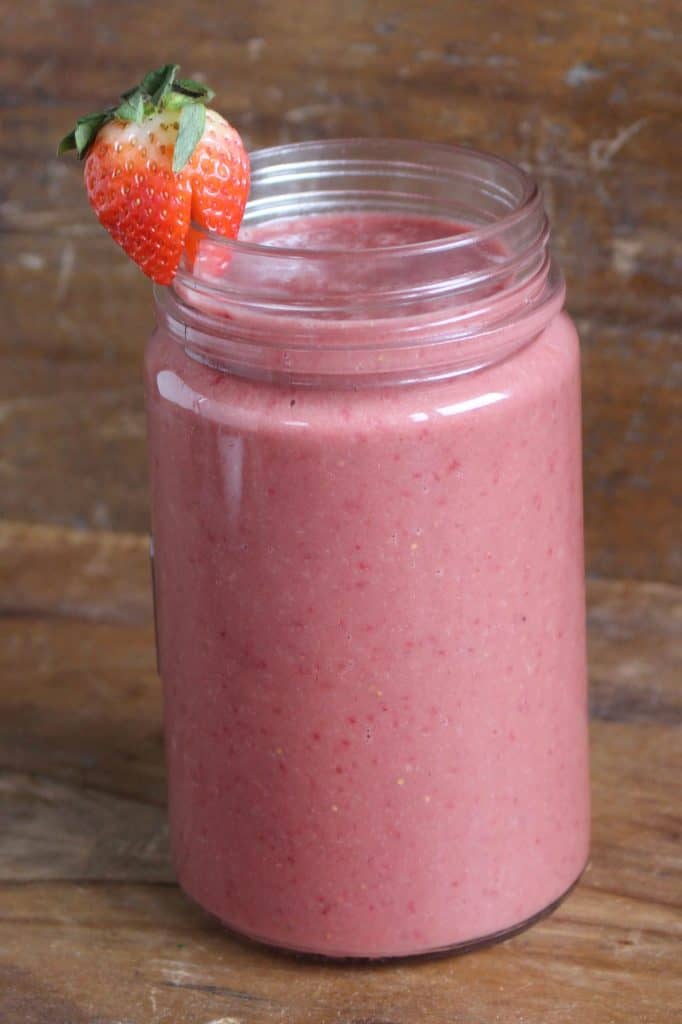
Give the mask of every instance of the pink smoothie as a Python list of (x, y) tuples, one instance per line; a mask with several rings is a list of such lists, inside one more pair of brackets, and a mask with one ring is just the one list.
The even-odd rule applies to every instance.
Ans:
[[(165, 697), (171, 829), (176, 872), (186, 892), (236, 930), (282, 947), (337, 956), (377, 957), (421, 953), (470, 942), (513, 928), (547, 908), (570, 888), (587, 861), (588, 806), (578, 342), (570, 319), (559, 313), (535, 340), (497, 364), (444, 381), (352, 388), (327, 385), (304, 387), (241, 378), (193, 359), (161, 328), (153, 338), (146, 358), (160, 661)], [(453, 233), (453, 224), (405, 216), (353, 217), (338, 214), (260, 227), (250, 238), (269, 243), (367, 248)]]

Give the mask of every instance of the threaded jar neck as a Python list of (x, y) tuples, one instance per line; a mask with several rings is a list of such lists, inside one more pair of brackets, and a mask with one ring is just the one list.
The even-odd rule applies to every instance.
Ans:
[[(536, 337), (563, 305), (564, 283), (549, 254), (549, 229), (540, 191), (531, 177), (508, 161), (467, 148), (406, 141), (357, 139), (300, 143), (261, 150), (252, 154), (252, 189), (239, 240), (228, 240), (193, 227), (186, 256), (171, 288), (155, 290), (160, 320), (191, 356), (231, 373), (301, 385), (399, 383), (449, 377), (497, 362)], [(418, 240), (395, 244), (376, 227), (393, 224), (414, 227)], [(348, 244), (349, 224), (369, 237), (370, 245)]]

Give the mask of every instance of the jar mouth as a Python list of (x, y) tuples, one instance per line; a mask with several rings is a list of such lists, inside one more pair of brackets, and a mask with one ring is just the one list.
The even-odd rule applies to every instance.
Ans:
[[(353, 380), (407, 373), (410, 379), (450, 376), (500, 359), (539, 332), (563, 300), (563, 282), (548, 253), (549, 228), (539, 187), (526, 172), (502, 158), (465, 147), (402, 140), (361, 138), (289, 144), (252, 153), (252, 188), (239, 239), (231, 240), (193, 226), (184, 257), (171, 287), (155, 291), (158, 309), (168, 328), (190, 354), (210, 364), (251, 376), (284, 376), (300, 381), (348, 376)], [(365, 233), (361, 242), (346, 246), (342, 226), (355, 219)], [(395, 229), (374, 236), (367, 225), (382, 216)], [(314, 238), (324, 237), (325, 224), (332, 224), (333, 244), (317, 245)], [(305, 245), (295, 245), (296, 225), (305, 225)], [(279, 245), (278, 225), (288, 243)], [(366, 242), (381, 236), (380, 246)]]
[[(502, 157), (462, 145), (418, 142), (391, 138), (370, 139), (359, 137), (287, 144), (260, 149), (251, 154), (251, 191), (242, 226), (247, 229), (263, 220), (335, 209), (335, 189), (322, 189), (313, 193), (300, 191), (305, 180), (321, 181), (352, 176), (365, 178), (385, 175), (388, 164), (394, 183), (412, 184), (416, 189), (439, 178), (450, 187), (468, 177), (474, 185), (485, 173), (489, 198), (500, 207), (489, 211), (490, 220), (452, 234), (413, 243), (362, 247), (366, 255), (401, 256), (460, 248), (495, 237), (542, 207), (542, 198), (536, 182), (523, 169)], [(286, 257), (291, 259), (338, 258), (342, 253), (357, 255), (356, 250), (330, 246), (281, 246), (238, 238), (226, 238), (192, 223), (192, 230), (198, 240), (205, 239), (227, 251), (265, 257)], [(354, 190), (345, 186), (344, 191), (345, 206), (351, 199), (355, 209), (390, 209), (390, 204), (378, 202), (377, 190)], [(451, 220), (465, 212), (458, 204), (441, 200), (432, 211)], [(287, 200), (286, 185), (296, 181), (296, 201)], [(408, 194), (403, 188), (397, 194), (401, 200), (399, 208), (403, 212)], [(470, 218), (476, 212), (470, 208), (466, 212)], [(370, 158), (366, 153), (370, 148), (374, 155)]]

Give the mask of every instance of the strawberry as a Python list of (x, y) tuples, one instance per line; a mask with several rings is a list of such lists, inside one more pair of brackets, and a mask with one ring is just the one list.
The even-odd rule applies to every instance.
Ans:
[(87, 115), (78, 121), (75, 129), (60, 142), (59, 154), (73, 149), (85, 161), (84, 176), (89, 200), (104, 228), (149, 277), (159, 284), (170, 284), (181, 260), (192, 220), (202, 227), (227, 237), (237, 236), (248, 194), (250, 178), (248, 157), (239, 134), (216, 112), (205, 108), (214, 95), (206, 86), (191, 80), (176, 80), (178, 65), (166, 65), (146, 75), (140, 85), (123, 94), (119, 105), (99, 113)]
[(234, 238), (238, 234), (248, 193), (250, 180), (250, 170), (248, 158), (239, 134), (215, 111), (207, 110), (204, 132), (189, 162), (192, 192), (191, 217), (198, 225), (225, 236)]

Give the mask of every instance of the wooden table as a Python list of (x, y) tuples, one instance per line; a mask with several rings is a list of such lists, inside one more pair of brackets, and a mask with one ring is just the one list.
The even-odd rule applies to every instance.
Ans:
[[(674, 375), (680, 316), (678, 286), (680, 79), (673, 48), (681, 14), (676, 0), (576, 0), (572, 3), (432, 0), (256, 0), (251, 5), (177, 0), (0, 0), (4, 44), (0, 72), (0, 285), (3, 315), (0, 342), (0, 696), (0, 1023), (7, 1024), (672, 1024), (682, 1018), (680, 982), (680, 629), (682, 606), (679, 516), (680, 389)], [(578, 888), (553, 916), (505, 944), (455, 959), (370, 967), (303, 963), (237, 940), (185, 899), (174, 884), (167, 849), (159, 685), (155, 673), (146, 547), (147, 497), (140, 359), (152, 312), (147, 284), (99, 229), (84, 200), (78, 165), (55, 158), (56, 141), (80, 113), (105, 105), (147, 69), (176, 58), (187, 75), (204, 72), (250, 147), (318, 137), (381, 134), (471, 143), (504, 154), (532, 169), (543, 185), (583, 347), (595, 839), (590, 866)]]
[(633, 1024), (674, 1024), (682, 1002), (678, 955), (682, 938), (679, 803), (682, 764), (680, 698), (682, 591), (672, 585), (595, 581), (589, 586), (593, 730), (594, 834), (591, 862), (581, 884), (553, 916), (506, 943), (462, 957), (412, 964), (366, 967), (303, 963), (235, 939), (185, 898), (174, 884), (167, 851), (159, 685), (155, 672), (146, 539), (141, 536), (7, 524), (0, 529), (0, 566), (5, 583), (0, 610), (0, 653), (3, 682), (0, 698), (1, 802), (4, 825), (0, 850), (0, 1020), (5, 1024), (323, 1024)]

